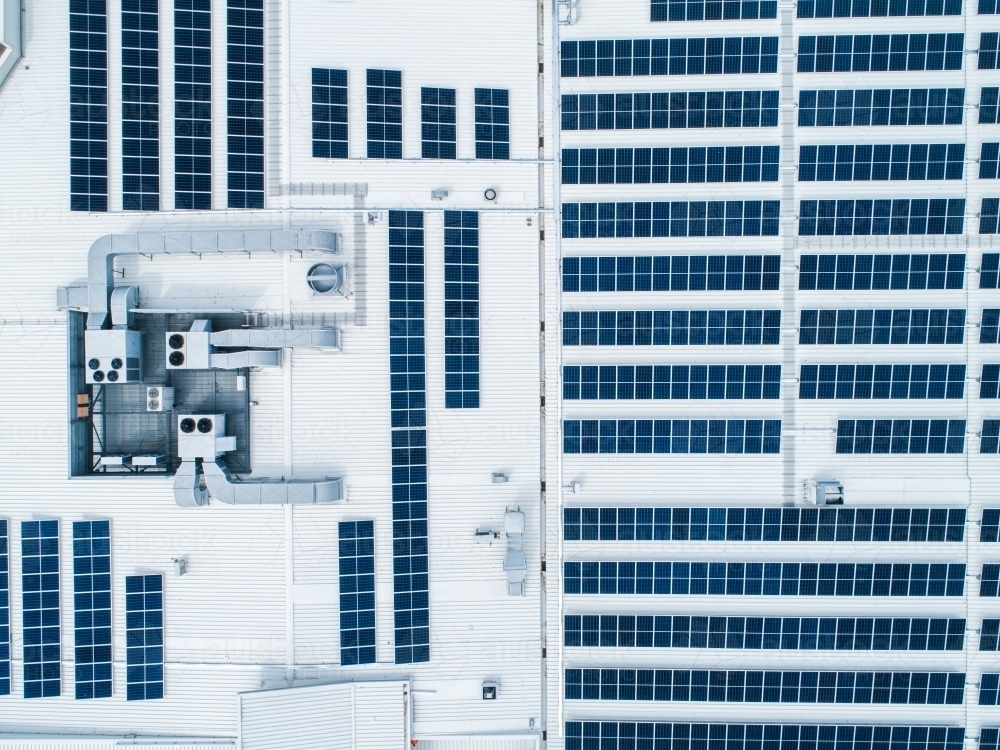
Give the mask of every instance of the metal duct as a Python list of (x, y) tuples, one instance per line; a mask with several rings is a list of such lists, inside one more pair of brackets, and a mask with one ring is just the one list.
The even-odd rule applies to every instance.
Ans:
[(182, 507), (198, 507), (208, 503), (208, 493), (200, 487), (200, 468), (194, 459), (182, 461), (180, 466), (174, 476), (174, 482), (173, 489), (175, 502)]
[(290, 347), (306, 347), (336, 350), (340, 350), (340, 329), (332, 328), (307, 329), (248, 328), (219, 331), (211, 334), (211, 344), (216, 347), (233, 348), (272, 349)]
[(222, 231), (209, 231), (123, 234), (102, 236), (92, 244), (88, 256), (88, 308), (87, 329), (104, 329), (108, 317), (109, 300), (114, 283), (113, 265), (115, 256), (123, 255), (234, 253), (311, 251), (335, 254), (340, 253), (340, 234), (325, 230), (257, 230), (249, 231), (226, 230)]
[(229, 504), (309, 504), (338, 502), (343, 500), (343, 479), (339, 477), (328, 477), (322, 480), (311, 481), (295, 480), (290, 481), (276, 480), (253, 480), (234, 482), (228, 467), (218, 458), (213, 464), (207, 461), (203, 463), (207, 488), (212, 497)]
[(504, 519), (505, 531), (508, 543), (508, 549), (504, 561), (504, 570), (508, 580), (508, 594), (514, 596), (521, 596), (525, 593), (523, 583), (527, 570), (526, 562), (522, 549), (522, 537), (525, 526), (525, 514), (518, 509), (505, 511)]
[(133, 316), (131, 310), (137, 307), (138, 293), (137, 288), (132, 286), (119, 286), (112, 289), (110, 300), (110, 307), (112, 326), (117, 329), (124, 329), (130, 326)]
[(233, 352), (214, 353), (210, 354), (210, 364), (213, 369), (232, 370), (254, 367), (279, 367), (281, 363), (281, 349), (259, 349)]

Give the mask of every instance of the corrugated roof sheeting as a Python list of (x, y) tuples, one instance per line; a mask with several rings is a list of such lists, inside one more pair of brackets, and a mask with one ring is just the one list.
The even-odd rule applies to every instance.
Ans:
[(539, 746), (539, 738), (517, 737), (485, 736), (468, 735), (461, 737), (439, 737), (420, 739), (415, 750), (536, 750)]
[(282, 750), (292, 746), (304, 750), (386, 750), (390, 748), (404, 748), (409, 732), (408, 684), (404, 682), (367, 682), (317, 686), (239, 694), (240, 727), (239, 750)]
[[(10, 80), (0, 104), (0, 142), (13, 145), (9, 165), (31, 179), (0, 184), (0, 244), (8, 293), (0, 297), (0, 360), (11, 377), (1, 418), (9, 437), (0, 447), (1, 513), (15, 522), (38, 514), (64, 521), (95, 517), (112, 519), (115, 658), (124, 659), (122, 578), (129, 573), (165, 573), (166, 695), (162, 701), (124, 704), (124, 663), (116, 663), (114, 698), (106, 701), (72, 701), (72, 615), (68, 535), (63, 538), (63, 697), (49, 701), (22, 701), (20, 691), (19, 558), (12, 554), (14, 695), (0, 705), (2, 722), (28, 731), (57, 725), (69, 731), (96, 727), (122, 733), (176, 732), (180, 716), (186, 731), (235, 736), (234, 694), (286, 676), (286, 606), (292, 597), (296, 657), (308, 662), (336, 662), (339, 630), (336, 605), (304, 601), (309, 590), (285, 589), (289, 558), (294, 585), (336, 591), (336, 522), (348, 517), (376, 520), (379, 658), (392, 660), (392, 584), (388, 457), (387, 219), (366, 227), (366, 329), (350, 326), (353, 301), (311, 299), (299, 282), (310, 260), (277, 256), (128, 258), (118, 261), (119, 283), (139, 285), (141, 306), (264, 309), (276, 325), (288, 272), (292, 315), (335, 314), (345, 336), (343, 353), (294, 352), (289, 404), (282, 370), (250, 374), (254, 472), (273, 475), (285, 472), (285, 407), (292, 414), (292, 468), (296, 476), (343, 470), (348, 503), (328, 508), (295, 508), (290, 536), (284, 508), (175, 507), (168, 482), (155, 479), (65, 479), (66, 442), (65, 327), (54, 303), (55, 286), (83, 280), (90, 243), (107, 233), (208, 228), (327, 227), (342, 231), (349, 252), (355, 216), (329, 211), (79, 215), (66, 211), (69, 158), (65, 116), (51, 117), (68, 90), (67, 14), (27, 4), (33, 65)], [(480, 86), (511, 88), (513, 157), (531, 160), (537, 155), (535, 3), (366, 4), (310, 4), (290, 11), (291, 81), (290, 180), (295, 183), (369, 182), (368, 207), (482, 207), (482, 409), (457, 412), (443, 410), (443, 237), (440, 213), (427, 212), (427, 310), (432, 662), (405, 671), (428, 689), (416, 696), (416, 725), (439, 732), (524, 729), (539, 712), (538, 570), (529, 570), (525, 598), (506, 596), (502, 544), (476, 546), (471, 535), (479, 525), (501, 528), (505, 506), (519, 505), (528, 517), (525, 557), (538, 560), (538, 499), (537, 217), (496, 212), (495, 208), (536, 206), (537, 170), (535, 164), (330, 162), (311, 158), (309, 68), (318, 65), (351, 69), (351, 149), (364, 152), (364, 70), (370, 66), (403, 69), (406, 152), (419, 154), (419, 86), (453, 86), (458, 90), (460, 156), (473, 156), (473, 88)], [(225, 4), (213, 4), (213, 180), (215, 205), (222, 208), (226, 189)], [(120, 204), (120, 52), (109, 49), (111, 206)], [(173, 91), (172, 26), (168, 9), (161, 3), (161, 92)], [(172, 95), (161, 100), (161, 163), (172, 165), (174, 127)], [(291, 204), (323, 208), (354, 205), (354, 197), (290, 197)], [(480, 684), (488, 677), (500, 680), (502, 699), (484, 705)], [(171, 168), (161, 178), (161, 205), (173, 206)], [(429, 204), (430, 190), (449, 186), (449, 202)], [(120, 3), (108, 5), (112, 37), (118, 30)], [(502, 193), (496, 204), (483, 202), (483, 189), (493, 186)], [(174, 576), (173, 557), (188, 559), (187, 575)], [(53, 325), (20, 327), (11, 320), (57, 320)], [(269, 143), (269, 186), (280, 153)], [(506, 486), (489, 483), (494, 470), (509, 474)], [(330, 46), (330, 29), (351, 29)], [(455, 47), (441, 56), (443, 35)], [(319, 669), (328, 679), (345, 671)], [(377, 668), (400, 675), (390, 662)]]

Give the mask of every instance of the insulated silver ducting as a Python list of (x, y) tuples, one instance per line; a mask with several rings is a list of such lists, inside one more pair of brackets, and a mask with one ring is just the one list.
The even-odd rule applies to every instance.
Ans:
[(200, 487), (200, 469), (195, 460), (183, 460), (174, 477), (173, 489), (175, 501), (181, 507), (198, 507), (208, 503), (208, 493)]
[(93, 242), (88, 255), (88, 308), (87, 329), (103, 329), (107, 323), (111, 291), (114, 285), (113, 263), (115, 257), (121, 255), (192, 254), (312, 251), (335, 254), (340, 252), (340, 234), (325, 230), (225, 230), (221, 231), (205, 231), (106, 235)]
[(210, 364), (212, 369), (233, 370), (260, 367), (281, 367), (281, 349), (259, 349), (257, 350), (247, 350), (232, 352), (215, 352), (210, 355)]
[(203, 466), (207, 488), (211, 496), (225, 503), (232, 504), (309, 504), (338, 502), (343, 500), (343, 479), (338, 477), (329, 477), (322, 480), (311, 481), (299, 480), (284, 481), (280, 480), (256, 480), (234, 481), (229, 470), (220, 459), (213, 462), (204, 461)]
[[(220, 458), (213, 462), (206, 460), (199, 464), (196, 460), (183, 460), (174, 477), (174, 495), (176, 503), (183, 507), (196, 507), (208, 504), (209, 495), (224, 503), (235, 505), (308, 504), (343, 502), (343, 478), (331, 477), (316, 481), (300, 480), (288, 481), (273, 479), (234, 480), (228, 468)], [(207, 490), (199, 487), (203, 471)]]
[(210, 339), (212, 345), (216, 347), (229, 348), (272, 349), (304, 347), (335, 350), (340, 348), (340, 331), (334, 328), (304, 329), (253, 328), (235, 329), (213, 332)]

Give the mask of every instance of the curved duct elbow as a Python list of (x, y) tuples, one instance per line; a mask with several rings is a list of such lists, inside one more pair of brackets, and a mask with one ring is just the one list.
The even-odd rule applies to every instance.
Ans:
[(208, 503), (208, 494), (200, 485), (200, 471), (195, 460), (186, 460), (181, 463), (174, 477), (173, 491), (175, 502), (181, 507), (198, 507)]
[(311, 504), (337, 502), (343, 501), (343, 479), (338, 477), (329, 477), (322, 480), (307, 481), (254, 480), (236, 482), (225, 464), (220, 459), (212, 463), (203, 463), (207, 488), (211, 496), (227, 504)]

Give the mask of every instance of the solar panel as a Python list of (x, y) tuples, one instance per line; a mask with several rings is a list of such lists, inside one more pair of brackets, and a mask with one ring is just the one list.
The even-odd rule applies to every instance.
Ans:
[(445, 229), (445, 408), (476, 408), (480, 406), (479, 275), (479, 244), (478, 213), (473, 211), (446, 211), (444, 215)]
[(339, 522), (340, 637), (341, 665), (348, 665), (374, 663), (376, 659), (375, 636), (374, 522), (370, 520)]
[(0, 519), (0, 695), (9, 695), (11, 690), (10, 631), (9, 574), (8, 529), (8, 523), (6, 519)]
[(429, 661), (429, 616), (428, 603), (426, 401), (424, 333), (424, 244), (423, 213), (416, 211), (389, 211), (389, 263), (392, 480), (395, 662), (399, 664)]
[(59, 522), (55, 520), (23, 521), (21, 527), (22, 561), (23, 671), (24, 684), (23, 691), (24, 698), (53, 697), (61, 694), (59, 565)]
[(127, 701), (163, 698), (163, 627), (162, 574), (126, 576), (126, 669)]
[(110, 522), (106, 520), (73, 522), (75, 682), (75, 699), (103, 698), (112, 696), (112, 647), (110, 549)]

